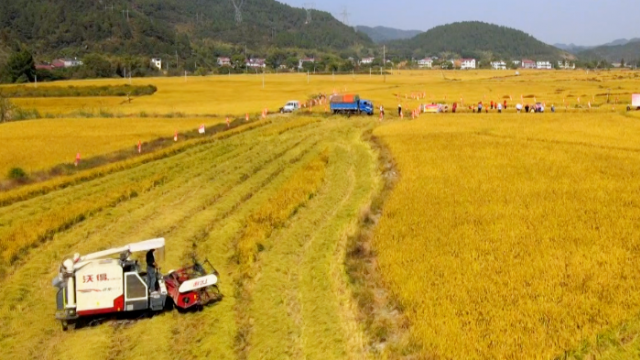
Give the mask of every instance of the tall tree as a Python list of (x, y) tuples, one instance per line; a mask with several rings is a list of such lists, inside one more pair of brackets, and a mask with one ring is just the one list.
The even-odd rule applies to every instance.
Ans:
[(24, 49), (12, 54), (9, 58), (5, 67), (4, 73), (8, 82), (13, 83), (19, 82), (21, 83), (34, 81), (35, 77), (35, 63), (32, 55), (28, 50)]

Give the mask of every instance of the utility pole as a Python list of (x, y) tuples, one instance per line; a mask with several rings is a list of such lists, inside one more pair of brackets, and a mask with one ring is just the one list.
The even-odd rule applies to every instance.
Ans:
[[(383, 45), (383, 67), (386, 67), (386, 45)], [(386, 82), (386, 73), (385, 71), (384, 78), (384, 82)]]

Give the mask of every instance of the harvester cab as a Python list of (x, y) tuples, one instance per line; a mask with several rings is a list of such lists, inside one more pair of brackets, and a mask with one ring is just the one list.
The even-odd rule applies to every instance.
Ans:
[(219, 300), (221, 296), (217, 287), (217, 271), (207, 274), (202, 265), (197, 264), (191, 267), (174, 271), (166, 276), (157, 275), (157, 291), (155, 284), (147, 284), (146, 273), (138, 261), (130, 259), (133, 253), (144, 253), (155, 249), (154, 255), (159, 262), (164, 256), (165, 238), (159, 238), (131, 244), (86, 255), (75, 254), (72, 259), (65, 260), (60, 267), (59, 273), (53, 280), (53, 286), (57, 288), (57, 307), (56, 318), (61, 321), (64, 331), (70, 326), (74, 327), (79, 320), (95, 316), (140, 311), (157, 312), (170, 308), (175, 304), (178, 308), (187, 309), (194, 307), (201, 307), (212, 301)]

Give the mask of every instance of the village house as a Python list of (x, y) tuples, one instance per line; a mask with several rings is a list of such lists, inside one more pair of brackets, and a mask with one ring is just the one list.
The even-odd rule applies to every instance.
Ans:
[(464, 70), (465, 69), (476, 69), (476, 60), (474, 59), (461, 59), (460, 62), (460, 68)]
[(361, 59), (360, 62), (361, 65), (371, 65), (373, 63), (374, 59), (374, 57), (366, 57)]
[(304, 57), (306, 58), (299, 59), (298, 65), (298, 69), (301, 70), (303, 69), (303, 64), (308, 63), (315, 63), (315, 58)]
[(73, 59), (67, 58), (63, 59), (57, 59), (53, 61), (51, 65), (56, 68), (67, 68), (79, 66), (83, 65), (83, 62), (79, 60), (76, 58)]
[(534, 60), (523, 59), (521, 63), (521, 67), (524, 69), (536, 69), (536, 62), (532, 61)]
[(425, 58), (417, 61), (417, 64), (419, 68), (429, 68), (429, 69), (433, 67), (433, 59), (431, 58)]
[(493, 61), (495, 62), (491, 62), (491, 65), (492, 69), (499, 70), (506, 70), (507, 68), (507, 64), (503, 61)]
[(575, 63), (572, 63), (567, 60), (561, 61), (563, 60), (561, 60), (557, 62), (557, 64), (559, 69), (566, 69), (571, 70), (575, 69)]
[(152, 58), (151, 61), (151, 66), (152, 66), (159, 70), (162, 70), (162, 60), (159, 58)]
[(231, 61), (229, 57), (218, 57), (217, 62), (218, 66), (222, 67), (223, 66), (231, 66)]
[(54, 69), (55, 68), (52, 64), (44, 63), (42, 64), (36, 64), (35, 67), (36, 70), (48, 70), (50, 71)]
[(548, 70), (553, 69), (552, 63), (549, 61), (537, 61), (536, 64), (536, 68), (539, 69), (544, 69)]
[(265, 68), (266, 66), (266, 60), (262, 58), (252, 58), (248, 60), (245, 65), (249, 68)]

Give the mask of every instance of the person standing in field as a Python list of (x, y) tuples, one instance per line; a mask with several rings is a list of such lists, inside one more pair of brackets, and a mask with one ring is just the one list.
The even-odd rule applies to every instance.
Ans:
[(482, 113), (483, 106), (482, 102), (479, 102), (478, 105), (478, 113)]
[(529, 106), (527, 103), (525, 106), (525, 113), (529, 113)]
[(455, 101), (452, 106), (452, 113), (455, 113), (457, 108), (457, 104)]
[(146, 253), (147, 273), (147, 281), (149, 292), (156, 291), (157, 271), (157, 264), (155, 258), (155, 254), (154, 256), (155, 249), (151, 249)]
[(383, 105), (380, 105), (380, 117), (383, 118), (384, 116), (384, 109)]
[(505, 111), (507, 108), (507, 100), (504, 100), (504, 107), (503, 107)]
[(502, 113), (502, 104), (498, 103), (497, 107), (498, 113)]
[(401, 116), (402, 112), (402, 106), (400, 103), (398, 106), (398, 116)]
[(522, 104), (517, 104), (516, 107), (517, 113), (520, 113), (522, 110)]

